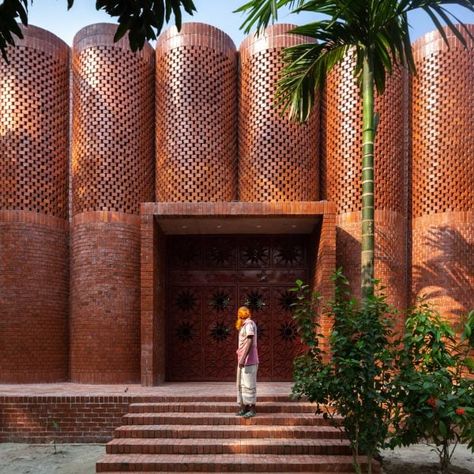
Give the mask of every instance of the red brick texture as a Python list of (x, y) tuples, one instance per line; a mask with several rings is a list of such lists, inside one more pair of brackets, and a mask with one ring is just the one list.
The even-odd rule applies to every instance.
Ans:
[(314, 201), (319, 199), (319, 165), (318, 161), (319, 133), (319, 109), (316, 109), (306, 124), (291, 123), (286, 117), (280, 116), (279, 111), (274, 104), (274, 95), (277, 81), (283, 65), (281, 58), (282, 48), (304, 43), (305, 38), (286, 33), (295, 25), (281, 24), (267, 28), (263, 34), (246, 38), (240, 47), (239, 120), (239, 200), (244, 201)]
[[(418, 73), (412, 84), (412, 166), (413, 170), (412, 225), (412, 298), (424, 296), (444, 314), (456, 320), (461, 315), (474, 308), (474, 129), (472, 125), (472, 105), (474, 101), (474, 87), (472, 79), (474, 72), (474, 41), (464, 34), (468, 45), (466, 50), (447, 28), (446, 31), (450, 45), (449, 49), (438, 32), (434, 32), (426, 35), (414, 44), (414, 52)], [(469, 25), (469, 30), (474, 34), (474, 25)]]
[(29, 396), (0, 396), (0, 442), (14, 442), (45, 443), (55, 440), (59, 443), (100, 443), (109, 441), (113, 434), (114, 429), (121, 425), (123, 415), (127, 413), (129, 404), (133, 401), (141, 401), (141, 399), (124, 396), (51, 396), (47, 397)]
[(116, 27), (108, 24), (96, 24), (83, 29), (74, 37), (73, 58), (72, 196), (74, 214), (71, 224), (71, 273), (70, 376), (72, 381), (87, 383), (128, 383), (140, 379), (140, 230), (139, 207), (141, 202), (154, 200), (154, 50), (148, 45), (138, 54), (131, 53), (126, 38), (117, 43), (112, 42)]
[(138, 215), (104, 212), (82, 213), (72, 219), (73, 232), (71, 238), (71, 273), (70, 376), (72, 381), (84, 383), (126, 383), (139, 381), (140, 365), (140, 229)]
[(229, 36), (212, 26), (198, 23), (185, 23), (179, 33), (174, 26), (159, 37), (156, 49), (156, 201), (229, 201), (237, 199), (237, 54), (233, 43)]
[(131, 52), (126, 38), (117, 43), (112, 42), (117, 26), (109, 24), (96, 24), (84, 28), (75, 35), (72, 59), (73, 85), (72, 164), (73, 186), (73, 213), (102, 210), (138, 214), (140, 204), (154, 199), (154, 166), (153, 162), (154, 136), (154, 60), (153, 49), (147, 44), (138, 55)]
[[(359, 91), (352, 73), (352, 61), (349, 57), (329, 75), (322, 102), (322, 180), (323, 198), (335, 202), (337, 215), (337, 267), (342, 266), (356, 295), (360, 290), (360, 281), (361, 187), (360, 183), (361, 175), (362, 109)], [(389, 287), (388, 300), (400, 308), (406, 307), (406, 246), (406, 153), (406, 119), (404, 111), (406, 104), (406, 78), (404, 72), (396, 71), (388, 79), (385, 93), (376, 99), (376, 111), (380, 113), (380, 118), (375, 147), (375, 171), (376, 183), (375, 198), (376, 252), (375, 275), (383, 285)]]
[(69, 47), (58, 38), (41, 28), (30, 27), (24, 30), (24, 37), (9, 54), (10, 65), (0, 61), (0, 203), (0, 382), (49, 382), (66, 380), (68, 376), (67, 318), (68, 314), (68, 234), (67, 211), (68, 113), (68, 67)]
[(63, 219), (28, 211), (0, 211), (0, 304), (1, 310), (0, 343), (1, 352), (0, 363), (0, 383), (50, 382), (68, 380), (68, 276), (69, 272), (68, 257), (68, 223)]

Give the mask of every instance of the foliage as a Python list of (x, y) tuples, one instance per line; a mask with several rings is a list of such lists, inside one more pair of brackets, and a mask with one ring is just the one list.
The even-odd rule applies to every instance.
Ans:
[(391, 74), (396, 65), (402, 65), (411, 70), (415, 69), (412, 53), (407, 16), (413, 10), (421, 9), (428, 15), (447, 42), (446, 33), (441, 29), (443, 21), (464, 46), (467, 42), (461, 33), (462, 29), (469, 37), (473, 37), (465, 26), (445, 6), (456, 3), (474, 12), (474, 0), (379, 0), (370, 2), (345, 0), (250, 0), (236, 11), (248, 13), (242, 27), (247, 33), (256, 27), (259, 31), (278, 18), (278, 10), (288, 6), (294, 14), (305, 12), (323, 15), (323, 19), (295, 28), (289, 33), (306, 36), (315, 41), (309, 42), (285, 49), (283, 58), (286, 66), (279, 84), (277, 97), (292, 118), (304, 121), (308, 118), (315, 99), (315, 92), (322, 87), (326, 76), (336, 64), (340, 62), (349, 51), (353, 52), (355, 59), (354, 73), (361, 84), (364, 59), (370, 57), (372, 62), (375, 85), (379, 93), (383, 92), (387, 74)]
[[(111, 16), (116, 17), (119, 24), (114, 38), (116, 42), (128, 32), (129, 43), (132, 52), (143, 48), (146, 40), (154, 40), (163, 28), (164, 22), (168, 23), (173, 14), (177, 28), (181, 29), (182, 19), (182, 9), (191, 15), (196, 11), (193, 0), (96, 0), (96, 10), (103, 10)], [(23, 39), (21, 30), (17, 23), (18, 18), (25, 27), (28, 23), (28, 0), (4, 0), (0, 7), (0, 48), (3, 58), (7, 61), (7, 46), (16, 44), (13, 35)], [(74, 0), (67, 0), (68, 10), (73, 6)]]
[[(386, 78), (396, 68), (401, 66), (410, 71), (415, 71), (409, 32), (408, 13), (420, 8), (429, 16), (446, 42), (448, 42), (442, 23), (446, 24), (463, 45), (467, 45), (462, 29), (470, 39), (474, 35), (447, 9), (445, 5), (458, 4), (474, 12), (474, 0), (385, 0), (365, 1), (343, 0), (249, 0), (236, 11), (248, 13), (242, 27), (247, 32), (256, 27), (259, 31), (278, 18), (278, 9), (288, 6), (295, 14), (306, 12), (315, 13), (315, 21), (292, 29), (290, 33), (306, 36), (310, 41), (283, 49), (284, 68), (277, 85), (276, 102), (283, 114), (287, 113), (291, 120), (307, 121), (314, 106), (316, 95), (322, 87), (329, 72), (350, 53), (354, 61), (354, 74), (360, 85), (363, 107), (362, 144), (362, 189), (361, 288), (364, 301), (374, 294), (375, 219), (374, 146), (378, 118), (374, 108), (374, 88), (381, 94), (384, 90)], [(456, 27), (453, 21), (462, 24)]]
[(333, 278), (336, 284), (335, 299), (329, 305), (329, 310), (334, 322), (330, 339), (331, 359), (326, 361), (319, 347), (321, 335), (317, 333), (318, 329), (314, 307), (314, 299), (308, 286), (299, 281), (293, 290), (297, 295), (297, 300), (294, 306), (294, 318), (298, 325), (301, 338), (308, 348), (307, 352), (295, 360), (293, 394), (297, 397), (306, 397), (317, 404), (317, 411), (330, 420), (336, 426), (341, 426), (350, 441), (356, 472), (361, 473), (359, 454), (365, 454), (368, 459), (368, 468), (371, 473), (372, 460), (387, 439), (390, 421), (390, 410), (392, 403), (392, 379), (395, 351), (394, 343), (390, 342), (392, 334), (391, 327), (387, 316), (391, 311), (383, 296), (370, 295), (362, 307), (355, 298), (349, 298), (348, 282), (339, 270)]
[(403, 341), (403, 346), (399, 354), (399, 374), (395, 379), (396, 393), (398, 403), (394, 412), (394, 424), (395, 432), (391, 442), (392, 447), (409, 445), (423, 440), (432, 445), (439, 456), (441, 472), (446, 472), (455, 449), (459, 442), (465, 443), (474, 452), (474, 379), (466, 377), (468, 371), (474, 372), (474, 360), (469, 355), (473, 347), (474, 321), (474, 310), (467, 316), (460, 339), (456, 337), (453, 327), (427, 304), (421, 304), (409, 312), (406, 322), (406, 331)]

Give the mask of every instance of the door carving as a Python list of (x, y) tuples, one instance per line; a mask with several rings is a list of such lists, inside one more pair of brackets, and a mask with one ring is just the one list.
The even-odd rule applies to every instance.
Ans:
[(245, 303), (250, 307), (258, 328), (258, 345), (260, 360), (258, 380), (279, 381), (291, 379), (293, 358), (302, 349), (291, 316), (290, 307), (294, 297), (289, 291), (298, 277), (306, 281), (309, 275), (308, 262), (308, 237), (304, 235), (263, 235), (239, 236), (217, 235), (207, 236), (187, 235), (171, 237), (168, 246), (166, 292), (167, 369), (167, 379), (173, 381), (218, 381), (235, 380), (237, 336), (235, 325), (237, 308)]

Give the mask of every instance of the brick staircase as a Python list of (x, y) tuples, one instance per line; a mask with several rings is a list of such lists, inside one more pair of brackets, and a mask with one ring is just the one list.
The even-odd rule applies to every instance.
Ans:
[(321, 417), (313, 414), (314, 406), (301, 402), (293, 402), (282, 396), (259, 397), (256, 417), (248, 420), (235, 416), (236, 406), (234, 398), (226, 397), (192, 397), (160, 397), (160, 401), (144, 403), (131, 403), (129, 412), (124, 418), (125, 425), (115, 429), (115, 438), (106, 445), (106, 453), (97, 463), (97, 472), (117, 473), (122, 472), (316, 472), (324, 473), (329, 472), (347, 473), (353, 472), (349, 444), (338, 429), (332, 427)]

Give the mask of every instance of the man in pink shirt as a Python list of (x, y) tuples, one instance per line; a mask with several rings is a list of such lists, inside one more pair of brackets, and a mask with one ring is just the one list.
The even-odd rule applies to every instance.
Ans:
[(256, 403), (256, 379), (259, 361), (257, 346), (257, 328), (255, 323), (251, 318), (250, 310), (245, 306), (238, 308), (238, 318), (236, 323), (236, 327), (239, 332), (238, 339), (237, 360), (238, 360), (237, 373), (237, 401), (240, 407), (240, 411), (236, 415), (248, 418), (256, 415), (255, 407)]

